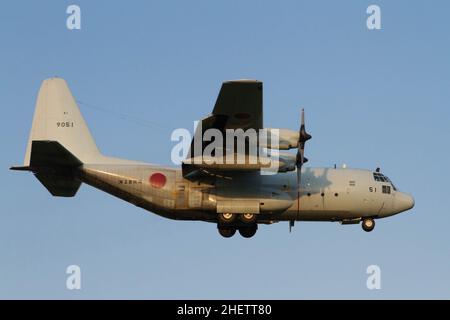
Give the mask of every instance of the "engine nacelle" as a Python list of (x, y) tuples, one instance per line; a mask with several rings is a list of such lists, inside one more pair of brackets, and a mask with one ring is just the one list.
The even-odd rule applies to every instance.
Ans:
[(296, 154), (285, 152), (281, 152), (276, 149), (265, 149), (264, 161), (265, 165), (260, 167), (266, 170), (277, 170), (274, 172), (285, 172), (294, 171), (296, 168)]
[(266, 128), (262, 130), (266, 130), (267, 137), (266, 141), (260, 141), (260, 147), (270, 148), (271, 149), (286, 150), (296, 148), (298, 147), (299, 132), (292, 130), (288, 129), (270, 128)]
[(295, 154), (285, 153), (279, 153), (279, 161), (280, 165), (278, 171), (281, 172), (285, 172), (294, 171), (296, 168), (296, 156)]

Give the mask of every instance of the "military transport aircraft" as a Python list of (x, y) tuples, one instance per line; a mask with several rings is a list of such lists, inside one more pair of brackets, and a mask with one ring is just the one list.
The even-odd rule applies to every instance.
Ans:
[[(277, 129), (278, 143), (266, 143), (265, 147), (269, 149), (274, 147), (278, 150), (297, 149), (297, 154), (280, 153), (278, 171), (274, 174), (260, 174), (262, 165), (232, 164), (219, 165), (205, 161), (192, 161), (199, 154), (190, 153), (180, 167), (160, 166), (105, 156), (99, 151), (81, 114), (76, 102), (64, 79), (52, 78), (43, 81), (39, 93), (23, 166), (11, 167), (12, 170), (31, 171), (53, 196), (73, 197), (83, 182), (163, 217), (178, 220), (199, 220), (217, 224), (218, 231), (224, 237), (231, 237), (238, 231), (243, 237), (250, 238), (256, 233), (259, 224), (269, 224), (282, 221), (288, 221), (290, 229), (296, 221), (335, 221), (344, 224), (357, 224), (361, 221), (363, 230), (373, 231), (376, 219), (387, 217), (411, 209), (414, 205), (414, 197), (398, 190), (387, 176), (378, 169), (374, 171), (344, 168), (315, 168), (302, 166), (307, 161), (304, 156), (305, 144), (311, 137), (305, 130), (303, 111), (300, 130)], [(201, 121), (194, 135), (202, 134), (209, 129), (215, 129), (221, 132), (231, 129), (253, 129), (258, 130), (263, 129), (262, 82), (254, 80), (236, 80), (223, 83), (212, 113)], [(200, 151), (205, 149), (206, 145), (203, 140), (200, 144)]]

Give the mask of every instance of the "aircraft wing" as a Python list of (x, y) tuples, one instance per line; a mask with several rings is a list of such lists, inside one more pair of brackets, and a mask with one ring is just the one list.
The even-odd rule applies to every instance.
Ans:
[[(255, 80), (235, 80), (229, 81), (223, 83), (213, 110), (209, 116), (203, 119), (197, 128), (195, 135), (201, 138), (206, 130), (213, 128), (221, 131), (224, 137), (226, 129), (243, 129), (244, 131), (251, 128), (257, 131), (263, 128), (262, 86), (262, 82)], [(202, 142), (200, 148), (194, 152), (194, 140), (193, 138), (188, 157), (194, 157), (202, 154), (204, 148), (207, 143)]]
[(263, 128), (263, 104), (262, 100), (263, 86), (262, 82), (255, 80), (236, 80), (223, 83), (218, 97), (212, 113), (213, 116), (226, 117), (225, 129), (236, 129), (241, 128), (245, 130), (251, 128), (258, 130)]
[[(198, 126), (188, 154), (188, 158), (183, 162), (183, 173), (185, 177), (191, 177), (196, 176), (201, 171), (203, 172), (207, 171), (209, 175), (217, 173), (223, 169), (212, 168), (206, 164), (198, 165), (193, 165), (192, 161), (194, 157), (202, 156), (204, 148), (210, 143), (202, 140), (204, 132), (209, 129), (218, 129), (224, 138), (226, 129), (254, 129), (258, 134), (258, 130), (263, 128), (263, 82), (255, 80), (234, 80), (223, 83), (214, 107), (212, 113), (201, 121)], [(248, 171), (259, 170), (259, 168), (242, 166), (235, 166), (225, 171), (240, 171), (244, 170)], [(196, 136), (199, 144), (194, 147), (194, 142)]]

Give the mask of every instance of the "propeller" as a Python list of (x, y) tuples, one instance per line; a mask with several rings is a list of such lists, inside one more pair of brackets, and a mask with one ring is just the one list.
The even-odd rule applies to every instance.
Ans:
[(298, 213), (300, 210), (300, 195), (301, 175), (301, 171), (303, 164), (307, 162), (309, 160), (304, 156), (305, 146), (306, 142), (312, 138), (312, 136), (306, 132), (305, 125), (305, 120), (304, 109), (302, 109), (301, 112), (301, 124), (299, 132), (298, 147), (296, 158), (297, 178), (298, 203)]

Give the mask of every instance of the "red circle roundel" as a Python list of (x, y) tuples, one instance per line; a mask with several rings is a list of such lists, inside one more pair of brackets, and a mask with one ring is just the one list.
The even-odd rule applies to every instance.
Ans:
[(150, 176), (149, 181), (152, 187), (159, 188), (161, 188), (165, 186), (167, 180), (165, 175), (161, 173), (155, 173)]

